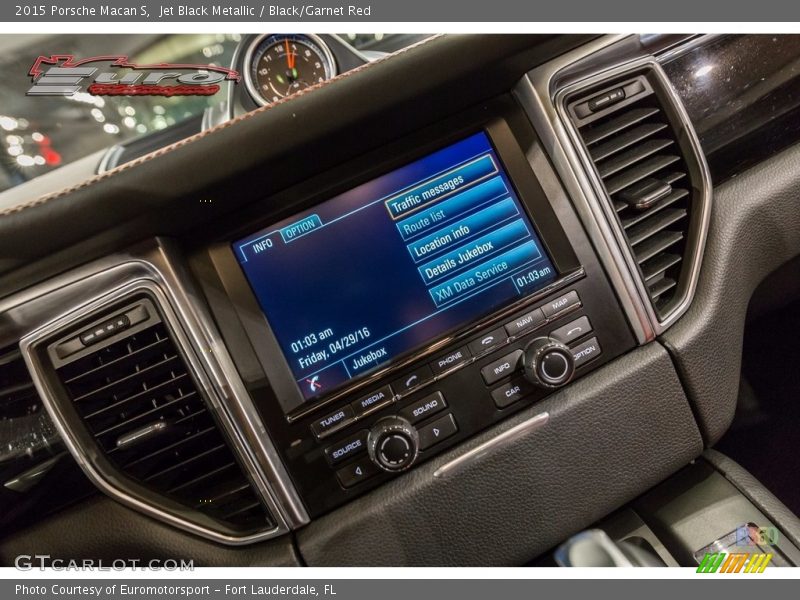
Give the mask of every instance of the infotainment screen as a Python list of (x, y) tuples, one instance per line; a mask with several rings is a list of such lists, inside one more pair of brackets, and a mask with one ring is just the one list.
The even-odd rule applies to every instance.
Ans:
[(382, 366), (547, 285), (558, 276), (486, 134), (479, 133), (361, 185), (233, 244), (234, 251), (276, 338), (305, 400), (322, 396)]

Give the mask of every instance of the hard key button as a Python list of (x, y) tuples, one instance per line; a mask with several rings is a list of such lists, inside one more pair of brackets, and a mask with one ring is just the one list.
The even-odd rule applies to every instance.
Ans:
[(451, 369), (461, 365), (467, 362), (471, 359), (471, 355), (467, 347), (465, 346), (452, 351), (439, 357), (430, 363), (430, 366), (433, 372), (437, 376)]
[(392, 382), (391, 387), (395, 393), (402, 395), (433, 379), (433, 373), (428, 365), (422, 365), (422, 366)]
[(579, 367), (600, 356), (602, 350), (597, 338), (598, 337), (594, 337), (570, 349), (573, 355), (575, 367)]
[(354, 486), (377, 474), (381, 470), (367, 457), (339, 469), (336, 473), (337, 478), (343, 487), (349, 488)]
[(507, 336), (504, 328), (499, 328), (486, 333), (479, 338), (469, 343), (468, 346), (473, 355), (477, 356), (487, 352), (503, 344), (507, 341)]
[(536, 308), (512, 321), (505, 324), (505, 330), (509, 336), (514, 336), (526, 331), (537, 327), (545, 323), (546, 318), (543, 312), (540, 308)]
[(399, 411), (400, 416), (406, 418), (410, 423), (415, 423), (435, 414), (447, 407), (447, 404), (441, 392), (437, 392), (427, 395), (405, 407)]
[(592, 331), (592, 327), (588, 317), (583, 316), (551, 332), (549, 336), (565, 344), (568, 344), (584, 336)]
[(343, 406), (338, 410), (331, 413), (311, 424), (311, 428), (315, 436), (320, 439), (328, 435), (350, 423), (355, 417), (351, 406)]
[(362, 452), (366, 451), (368, 430), (363, 430), (356, 434), (326, 448), (324, 452), (328, 462), (332, 465), (338, 464), (345, 460)]
[(516, 350), (490, 363), (481, 369), (481, 374), (486, 384), (491, 385), (503, 378), (509, 376), (519, 368), (520, 364), (520, 360), (523, 354), (523, 350)]
[(425, 450), (456, 434), (458, 430), (455, 420), (452, 414), (446, 414), (429, 424), (419, 428), (419, 446), (420, 450)]
[(393, 393), (390, 387), (387, 385), (379, 389), (365, 395), (350, 404), (356, 416), (362, 416), (366, 414), (390, 404), (393, 400)]
[(523, 377), (519, 377), (492, 390), (491, 395), (496, 406), (501, 409), (511, 405), (521, 400), (535, 391), (535, 386)]
[(543, 305), (541, 308), (545, 316), (550, 319), (568, 310), (581, 305), (581, 301), (576, 291), (571, 291)]

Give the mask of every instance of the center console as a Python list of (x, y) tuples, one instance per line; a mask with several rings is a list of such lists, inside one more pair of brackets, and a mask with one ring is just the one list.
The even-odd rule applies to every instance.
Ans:
[(524, 150), (533, 133), (512, 100), (503, 99), (378, 151), (255, 207), (245, 225), (232, 228), (210, 250), (193, 260), (204, 281), (215, 282), (207, 294), (229, 348), (311, 518), (328, 511), (404, 472), (496, 423), (634, 347), (635, 340), (620, 307), (573, 214), (544, 190), (557, 183), (550, 172), (535, 173)]

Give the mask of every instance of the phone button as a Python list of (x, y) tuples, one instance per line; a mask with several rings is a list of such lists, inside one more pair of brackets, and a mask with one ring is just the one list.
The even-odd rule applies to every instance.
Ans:
[(589, 318), (584, 316), (572, 321), (550, 333), (551, 337), (565, 344), (569, 344), (576, 340), (593, 331)]
[(425, 383), (430, 382), (433, 378), (433, 373), (429, 366), (423, 365), (413, 371), (406, 374), (391, 383), (391, 387), (395, 394), (403, 395)]
[(469, 348), (474, 356), (478, 356), (496, 348), (507, 342), (507, 336), (504, 328), (501, 327), (486, 333), (470, 343)]

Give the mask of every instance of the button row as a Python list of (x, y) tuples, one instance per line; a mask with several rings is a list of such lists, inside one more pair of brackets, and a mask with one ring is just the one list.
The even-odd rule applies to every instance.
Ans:
[[(581, 301), (577, 293), (573, 290), (535, 309), (471, 342), (466, 346), (452, 350), (383, 387), (364, 396), (314, 422), (310, 427), (317, 438), (321, 439), (348, 425), (357, 419), (387, 406), (395, 400), (395, 394), (402, 396), (469, 362), (476, 356), (482, 355), (507, 343), (508, 337), (520, 335), (581, 306)], [(483, 368), (481, 372), (488, 386), (514, 371), (521, 355), (521, 351), (516, 351)], [(567, 343), (561, 336), (574, 340), (584, 335), (583, 329), (589, 325), (586, 318), (586, 324), (580, 326), (579, 330), (565, 326), (555, 331), (556, 338)]]
[[(324, 454), (329, 464), (334, 467), (345, 461), (366, 451), (369, 431), (365, 429), (324, 449)], [(418, 429), (420, 450), (423, 451), (456, 434), (458, 429), (455, 419), (450, 412)], [(442, 393), (437, 391), (422, 398), (401, 409), (398, 414), (412, 423), (416, 423), (437, 414), (448, 407)], [(367, 456), (336, 470), (336, 475), (342, 487), (349, 488), (374, 475), (380, 471)]]
[[(497, 408), (502, 409), (521, 400), (534, 392), (537, 388), (523, 376), (518, 376), (492, 389), (491, 396)], [(573, 356), (575, 369), (602, 355), (602, 349), (596, 336), (569, 348)], [(504, 376), (514, 373), (520, 368), (517, 360), (514, 370), (503, 370)], [(506, 358), (513, 364), (513, 359), (510, 353)], [(500, 361), (496, 361), (482, 370), (485, 378), (484, 370)], [(491, 382), (487, 379), (487, 386), (499, 380), (499, 378)]]

